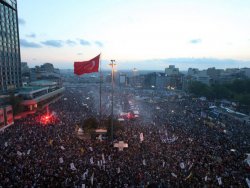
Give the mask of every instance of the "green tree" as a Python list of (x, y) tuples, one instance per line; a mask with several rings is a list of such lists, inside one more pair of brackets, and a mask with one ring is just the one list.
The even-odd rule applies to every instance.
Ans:
[(96, 118), (92, 117), (88, 118), (83, 121), (83, 127), (85, 130), (89, 130), (96, 129), (98, 127), (98, 123)]
[(190, 84), (189, 88), (189, 92), (194, 94), (196, 97), (204, 96), (210, 99), (223, 99), (234, 100), (238, 101), (242, 105), (247, 105), (249, 109), (250, 103), (250, 79), (237, 79), (230, 83), (220, 84), (216, 84), (209, 86), (200, 82), (195, 81)]
[[(112, 131), (111, 127), (112, 129), (111, 124), (111, 117), (110, 117), (103, 122), (104, 126), (107, 130), (107, 135), (110, 140), (111, 138), (111, 129)], [(113, 123), (113, 129), (114, 137), (115, 135), (117, 132), (117, 131), (122, 130), (124, 129), (120, 122), (118, 120), (114, 120)]]
[(22, 107), (21, 103), (23, 100), (21, 97), (17, 96), (16, 97), (14, 93), (12, 93), (11, 95), (10, 93), (9, 102), (13, 109), (13, 114), (15, 115), (23, 111), (23, 105)]
[(190, 85), (188, 89), (190, 93), (192, 93), (196, 96), (198, 97), (201, 96), (209, 97), (210, 98), (211, 96), (211, 92), (209, 87), (205, 84), (201, 82), (195, 81), (193, 81)]
[(235, 80), (230, 84), (228, 86), (231, 91), (235, 93), (245, 93), (246, 89), (248, 88), (247, 85), (247, 81), (243, 80), (235, 79), (237, 80)]
[(239, 94), (235, 96), (235, 99), (241, 103), (242, 104), (246, 105), (250, 107), (250, 93), (246, 94)]
[(215, 99), (226, 99), (230, 98), (231, 94), (231, 91), (226, 87), (225, 86), (225, 85), (216, 84), (214, 85), (213, 85), (209, 88), (211, 88), (211, 91), (213, 94), (212, 98)]

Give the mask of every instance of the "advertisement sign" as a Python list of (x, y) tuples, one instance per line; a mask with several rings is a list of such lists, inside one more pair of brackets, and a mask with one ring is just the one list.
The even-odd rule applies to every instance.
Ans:
[(14, 123), (13, 117), (13, 113), (12, 106), (7, 106), (5, 109), (6, 121), (6, 125), (10, 125)]

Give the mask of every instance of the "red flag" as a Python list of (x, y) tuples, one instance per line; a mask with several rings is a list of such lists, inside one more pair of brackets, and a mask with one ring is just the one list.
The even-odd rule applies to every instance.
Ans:
[(81, 75), (87, 73), (98, 72), (99, 67), (100, 53), (99, 55), (88, 61), (76, 62), (74, 62), (74, 74)]

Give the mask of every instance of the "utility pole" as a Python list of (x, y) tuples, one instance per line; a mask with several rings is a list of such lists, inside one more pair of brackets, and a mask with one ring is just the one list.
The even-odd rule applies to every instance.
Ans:
[(110, 65), (112, 69), (111, 80), (112, 78), (112, 91), (111, 95), (112, 93), (111, 98), (111, 111), (112, 109), (111, 114), (111, 139), (113, 143), (114, 132), (113, 134), (114, 131), (113, 118), (114, 115), (113, 112), (113, 107), (114, 91), (114, 67), (116, 64), (115, 65), (115, 60), (109, 60), (112, 62), (108, 65)]
[(136, 77), (136, 72), (139, 71), (135, 68), (131, 71), (133, 71), (133, 83), (134, 95), (136, 95), (136, 86), (137, 82)]

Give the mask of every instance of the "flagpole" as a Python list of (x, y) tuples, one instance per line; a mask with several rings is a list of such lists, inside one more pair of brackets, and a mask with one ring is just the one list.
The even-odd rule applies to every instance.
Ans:
[(101, 84), (102, 80), (102, 76), (101, 65), (101, 59), (99, 63), (100, 67), (99, 65), (100, 69), (100, 75), (99, 73), (100, 78), (99, 91), (99, 96), (100, 94), (99, 98), (100, 96), (99, 101), (99, 129), (101, 127), (101, 123), (102, 113), (102, 96), (101, 98), (102, 92), (102, 87), (101, 86), (102, 82)]
[(112, 94), (111, 98), (112, 96), (111, 103), (111, 139), (113, 143), (113, 136), (114, 138), (113, 130), (114, 132), (113, 128), (114, 130), (113, 125), (113, 114), (114, 116), (113, 111), (113, 105), (114, 91), (114, 70), (115, 60), (111, 60), (111, 64), (110, 64), (112, 68), (112, 75), (111, 73), (112, 81)]

